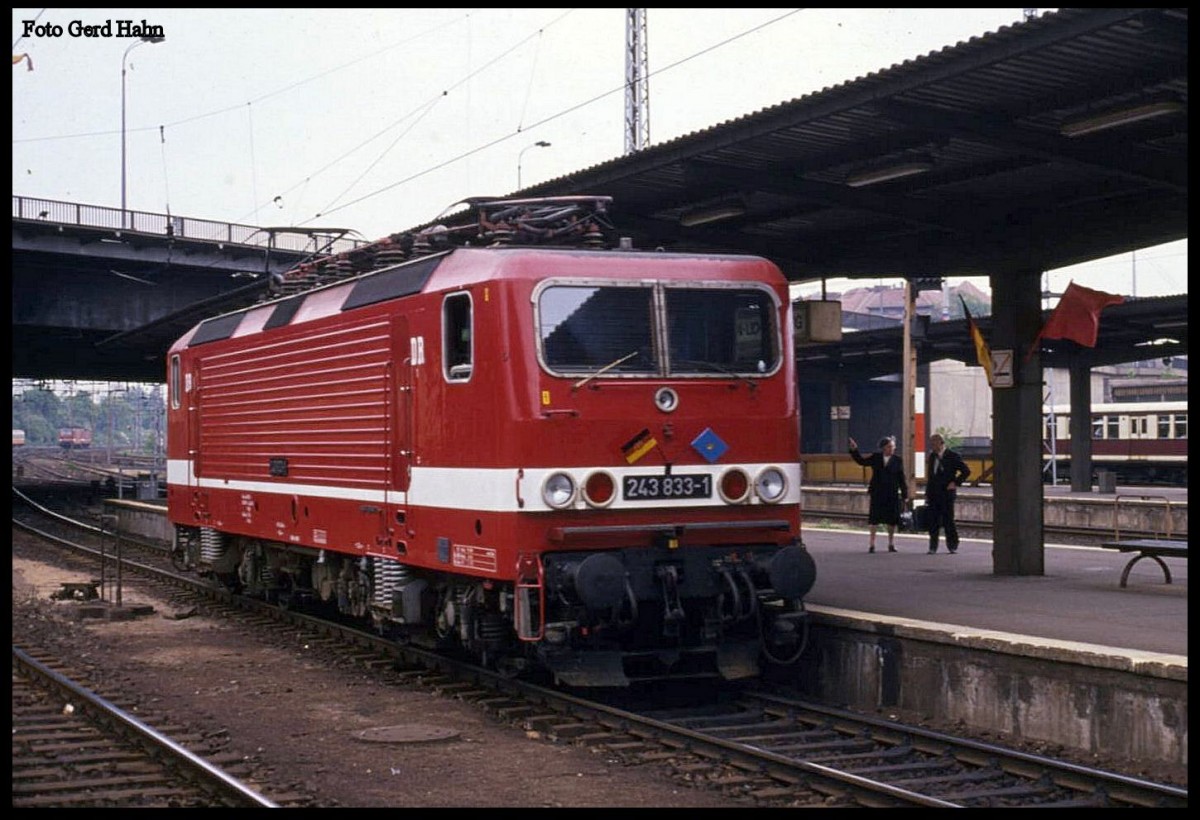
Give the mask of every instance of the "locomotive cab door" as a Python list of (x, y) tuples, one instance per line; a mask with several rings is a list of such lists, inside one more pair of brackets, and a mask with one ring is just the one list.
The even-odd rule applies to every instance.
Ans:
[(392, 421), (389, 427), (390, 470), (391, 474), (390, 489), (400, 491), (405, 502), (411, 476), (411, 465), (413, 457), (413, 423), (415, 410), (414, 371), (413, 366), (417, 340), (409, 336), (407, 316), (394, 317), (392, 331), (392, 369), (394, 376), (393, 407), (390, 416)]
[(193, 360), (184, 374), (184, 386), (183, 399), (186, 410), (187, 473), (187, 484), (190, 491), (196, 487), (200, 469), (200, 409), (199, 364)]
[(393, 542), (402, 555), (405, 551), (405, 544), (412, 533), (411, 511), (407, 503), (414, 452), (415, 384), (414, 364), (419, 341), (409, 335), (408, 317), (395, 316), (392, 325), (392, 348), (391, 371), (393, 375), (387, 440), (389, 473), (387, 515), (388, 525), (394, 532)]
[(202, 463), (201, 402), (201, 363), (197, 358), (189, 364), (184, 373), (184, 388), (183, 399), (186, 409), (186, 441), (187, 445), (186, 480), (192, 511), (201, 526), (207, 525), (211, 514), (208, 493), (201, 490), (199, 480), (203, 467)]

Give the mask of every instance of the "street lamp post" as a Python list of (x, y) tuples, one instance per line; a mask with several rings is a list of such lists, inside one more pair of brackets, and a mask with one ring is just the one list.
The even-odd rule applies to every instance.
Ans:
[(122, 60), (121, 79), (121, 198), (122, 226), (127, 228), (126, 191), (126, 60), (130, 52), (135, 48), (145, 43), (161, 43), (166, 38), (159, 36), (147, 37), (143, 36), (125, 50)]
[(541, 140), (527, 146), (519, 152), (518, 159), (517, 173), (518, 175), (518, 189), (521, 189), (521, 173), (522, 161), (524, 153), (534, 147), (550, 147), (551, 143), (547, 141)]

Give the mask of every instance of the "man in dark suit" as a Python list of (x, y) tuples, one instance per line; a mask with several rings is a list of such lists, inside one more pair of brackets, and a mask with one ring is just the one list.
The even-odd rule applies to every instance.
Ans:
[(970, 471), (959, 454), (947, 448), (943, 436), (935, 433), (930, 438), (931, 449), (927, 458), (925, 501), (927, 508), (929, 532), (929, 555), (937, 552), (940, 529), (945, 528), (947, 549), (952, 554), (957, 551), (959, 540), (954, 514), (954, 508), (957, 488), (970, 476)]

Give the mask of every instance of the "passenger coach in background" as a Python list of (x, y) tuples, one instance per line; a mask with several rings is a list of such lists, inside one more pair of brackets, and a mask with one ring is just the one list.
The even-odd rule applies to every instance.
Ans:
[(501, 671), (545, 670), (569, 686), (615, 686), (677, 676), (753, 677), (762, 658), (792, 663), (805, 647), (807, 620), (802, 600), (815, 580), (815, 565), (801, 541), (798, 420), (787, 282), (773, 263), (754, 256), (611, 251), (606, 196), (472, 202), (478, 221), (392, 237), (293, 272), (282, 284), (326, 271), (353, 277), (201, 322), (169, 351), (168, 506), (177, 530), (176, 558), (247, 594), (321, 606), (366, 619), (400, 639), (463, 649)]
[[(1118, 402), (1092, 404), (1091, 413), (1092, 462), (1095, 469), (1113, 471), (1121, 484), (1166, 484), (1181, 486), (1187, 483), (1188, 410), (1186, 401)], [(1047, 460), (1054, 453), (1060, 473), (1070, 468), (1070, 405), (1054, 405), (1043, 417), (1043, 436)]]

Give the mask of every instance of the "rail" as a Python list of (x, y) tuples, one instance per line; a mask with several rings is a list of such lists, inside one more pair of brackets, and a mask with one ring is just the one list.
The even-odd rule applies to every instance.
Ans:
[(151, 756), (185, 773), (187, 777), (232, 800), (235, 806), (249, 806), (259, 808), (278, 808), (277, 804), (252, 789), (203, 758), (148, 725), (132, 714), (39, 661), (14, 644), (12, 648), (12, 664), (16, 670), (73, 704), (79, 704), (92, 720), (138, 744), (149, 752)]
[(251, 225), (207, 220), (173, 215), (18, 196), (12, 195), (12, 219), (134, 232), (170, 238), (217, 242), (286, 251), (334, 254), (368, 244), (362, 240), (339, 237), (340, 231), (287, 233), (282, 229), (269, 229)]

